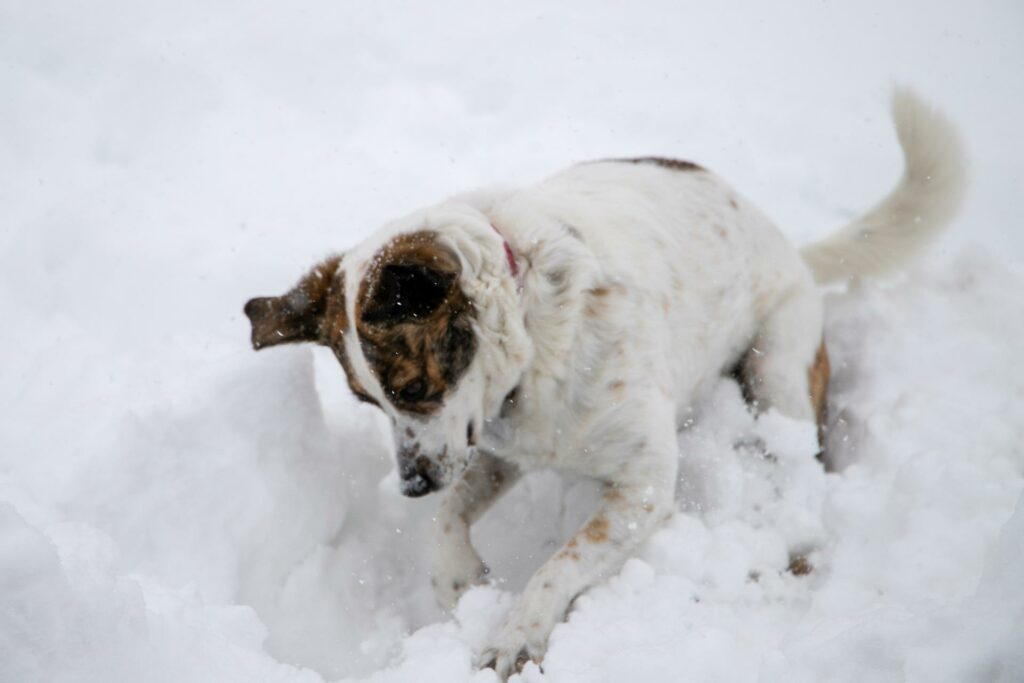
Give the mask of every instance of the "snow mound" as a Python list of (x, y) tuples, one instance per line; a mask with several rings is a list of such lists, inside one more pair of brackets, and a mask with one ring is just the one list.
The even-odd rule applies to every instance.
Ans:
[[(1024, 335), (1015, 294), (1024, 288), (1024, 273), (1001, 268), (981, 251), (968, 251), (889, 286), (860, 283), (829, 297), (828, 338), (833, 358), (831, 474), (816, 461), (814, 429), (773, 413), (751, 416), (734, 381), (724, 379), (698, 421), (680, 434), (679, 512), (612, 578), (578, 598), (567, 622), (556, 628), (544, 666), (523, 671), (523, 681), (672, 681), (681, 673), (700, 681), (773, 680), (1019, 680), (1024, 664), (1014, 635), (1024, 619), (1024, 602), (1016, 588), (1024, 574), (1024, 453), (1023, 376), (1001, 338)], [(422, 535), (436, 502), (403, 500), (396, 492), (385, 425), (335, 387), (341, 378), (331, 361), (296, 347), (253, 356), (240, 353), (214, 370), (169, 379), (163, 398), (107, 417), (50, 500), (33, 500), (12, 470), (0, 518), (0, 680), (95, 681), (247, 680), (488, 681), (493, 673), (472, 671), (471, 658), (487, 643), (527, 577), (581, 521), (597, 495), (594, 485), (545, 473), (530, 474), (473, 532), (496, 581), (467, 594), (451, 617), (435, 611), (430, 594)]]

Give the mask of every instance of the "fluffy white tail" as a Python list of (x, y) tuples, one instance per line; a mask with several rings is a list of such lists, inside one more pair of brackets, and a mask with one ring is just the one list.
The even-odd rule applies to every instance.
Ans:
[(832, 235), (801, 250), (801, 255), (812, 271), (817, 282), (824, 283), (852, 277), (884, 275), (904, 265), (950, 222), (959, 207), (966, 184), (966, 162), (964, 150), (956, 130), (947, 119), (908, 89), (898, 88), (892, 94), (892, 115), (905, 160), (904, 174), (895, 189), (880, 203), (865, 214)]

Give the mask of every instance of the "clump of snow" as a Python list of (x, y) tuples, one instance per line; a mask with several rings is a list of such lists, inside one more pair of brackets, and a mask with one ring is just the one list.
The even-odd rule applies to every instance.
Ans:
[(0, 682), (493, 682), (470, 664), (493, 635), (528, 577), (582, 521), (598, 497), (595, 484), (543, 472), (530, 475), (473, 530), (494, 582), (468, 592), (452, 615), (439, 612), (430, 594), (424, 533), (438, 501), (404, 499), (397, 493), (387, 421), (349, 396), (336, 361), (323, 349), (279, 348), (253, 354), (241, 306), (249, 296), (283, 292), (315, 259), (348, 246), (382, 220), (478, 183), (534, 179), (576, 160), (655, 153), (693, 158), (733, 181), (799, 242), (823, 235), (875, 200), (898, 176), (898, 156), (881, 94), (894, 76), (916, 85), (960, 123), (972, 154), (972, 189), (965, 212), (930, 258), (890, 283), (857, 282), (828, 294), (827, 335), (833, 369), (827, 473), (815, 459), (814, 429), (772, 413), (753, 418), (728, 379), (680, 440), (679, 512), (614, 575), (582, 596), (554, 634), (542, 669), (528, 664), (521, 681), (1018, 681), (1024, 679), (1019, 633), (1024, 617), (1024, 370), (1015, 346), (1024, 335), (1021, 217), (1012, 202), (1021, 182), (1021, 83), (1011, 66), (1024, 60), (1010, 9), (869, 2), (845, 7), (809, 2), (759, 8), (740, 3), (622, 7), (589, 3), (518, 3), (502, 12), (451, 1), (405, 6), (312, 2), (258, 11), (228, 2), (131, 3), (112, 1), (74, 7), (32, 2), (0, 10), (0, 120), (6, 133), (0, 158), (0, 474)]

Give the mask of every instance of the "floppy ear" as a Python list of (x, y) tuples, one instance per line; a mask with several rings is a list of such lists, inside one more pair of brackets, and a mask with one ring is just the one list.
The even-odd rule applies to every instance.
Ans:
[(294, 342), (321, 342), (324, 337), (324, 319), (333, 282), (342, 258), (337, 256), (328, 259), (316, 266), (283, 296), (254, 298), (246, 303), (244, 310), (252, 325), (251, 341), (254, 349), (258, 350), (265, 347)]

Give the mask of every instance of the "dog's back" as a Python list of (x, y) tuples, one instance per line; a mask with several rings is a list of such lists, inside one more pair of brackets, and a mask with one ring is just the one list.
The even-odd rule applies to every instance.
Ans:
[[(580, 289), (584, 301), (576, 322), (574, 358), (589, 358), (588, 349), (604, 336), (635, 348), (652, 348), (671, 386), (667, 387), (683, 415), (699, 400), (699, 392), (712, 388), (714, 378), (746, 352), (759, 326), (785, 292), (796, 284), (811, 285), (811, 276), (797, 252), (767, 218), (717, 176), (693, 164), (662, 159), (600, 161), (576, 165), (533, 186), (513, 193), (495, 206), (494, 215), (514, 247), (523, 252), (540, 275), (568, 268), (568, 277), (588, 283)], [(551, 297), (536, 301), (536, 307), (552, 306), (564, 311), (568, 302)], [(554, 241), (561, 245), (559, 249), (538, 248)], [(564, 254), (575, 252), (573, 262), (565, 263)], [(635, 335), (643, 336), (642, 345), (629, 339)]]

